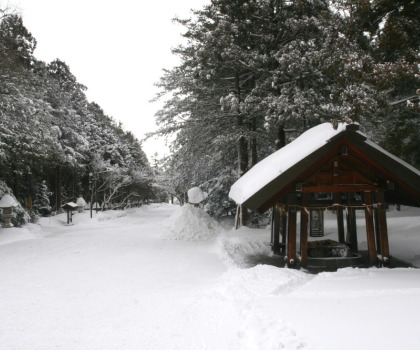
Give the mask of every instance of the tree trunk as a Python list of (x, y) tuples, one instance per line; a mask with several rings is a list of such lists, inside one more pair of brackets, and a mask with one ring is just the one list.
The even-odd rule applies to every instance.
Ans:
[(250, 142), (251, 154), (251, 167), (252, 167), (257, 164), (258, 160), (257, 149), (256, 128), (256, 118), (254, 117), (253, 119), (250, 127), (251, 127), (252, 134)]
[[(248, 167), (248, 147), (246, 139), (244, 135), (242, 135), (244, 128), (244, 117), (239, 108), (240, 97), (241, 89), (240, 91), (239, 73), (237, 70), (235, 73), (235, 85), (237, 97), (238, 98), (237, 117), (236, 116), (238, 130), (240, 134), (238, 141), (238, 153), (239, 177), (243, 176), (246, 172)], [(248, 216), (248, 212), (246, 208), (242, 206), (241, 215), (241, 224), (246, 226)]]
[(60, 165), (57, 165), (56, 170), (56, 202), (57, 210), (58, 212), (61, 208), (62, 204), (61, 183), (61, 169)]
[(285, 134), (284, 125), (280, 125), (278, 128), (277, 134), (277, 138), (275, 142), (276, 151), (277, 150), (278, 150), (285, 146), (286, 142), (286, 138)]

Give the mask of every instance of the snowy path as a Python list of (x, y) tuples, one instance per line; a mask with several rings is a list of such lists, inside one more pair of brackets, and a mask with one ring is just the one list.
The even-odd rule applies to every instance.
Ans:
[[(64, 216), (41, 220), (41, 225), (32, 225), (24, 229), (0, 230), (0, 350), (110, 350), (151, 349), (208, 350), (347, 349), (420, 349), (420, 342), (417, 321), (420, 310), (420, 269), (344, 269), (337, 272), (312, 275), (299, 271), (260, 265), (250, 268), (238, 268), (232, 261), (241, 262), (241, 256), (252, 250), (261, 252), (267, 249), (265, 242), (269, 237), (266, 230), (245, 230), (225, 233), (219, 239), (206, 241), (168, 240), (164, 222), (177, 207), (167, 205), (155, 205), (123, 212), (106, 212), (90, 220), (88, 213), (74, 215), (75, 226), (63, 226)], [(11, 233), (26, 239), (3, 245), (2, 239), (9, 239)]]
[[(0, 349), (199, 349), (210, 343), (219, 348), (226, 347), (232, 335), (228, 334), (229, 328), (225, 331), (221, 324), (236, 315), (221, 300), (209, 306), (199, 297), (226, 268), (208, 244), (174, 241), (165, 241), (160, 238), (162, 220), (174, 209), (170, 208), (165, 211), (159, 210), (142, 211), (141, 215), (126, 217), (93, 227), (78, 225), (71, 227), (51, 225), (52, 234), (43, 239), (24, 241), (0, 247), (0, 273), (2, 284), (0, 291), (1, 300)], [(73, 218), (76, 223), (82, 217), (77, 215)]]

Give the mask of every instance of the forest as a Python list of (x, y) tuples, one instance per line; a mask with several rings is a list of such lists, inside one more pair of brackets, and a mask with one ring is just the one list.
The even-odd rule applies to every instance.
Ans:
[[(0, 27), (0, 193), (11, 191), (23, 207), (35, 216), (48, 215), (59, 210), (64, 202), (75, 201), (81, 195), (88, 203), (97, 199), (101, 206), (126, 206), (129, 201), (139, 203), (153, 199), (152, 178), (152, 170), (139, 142), (131, 132), (124, 131), (121, 125), (105, 114), (98, 104), (88, 101), (85, 94), (86, 87), (79, 83), (65, 62), (58, 59), (48, 63), (37, 60), (34, 55), (36, 40), (24, 25), (20, 15), (3, 10)], [(21, 208), (20, 221), (26, 221)]]
[(415, 167), (420, 167), (420, 143), (418, 135), (420, 124), (420, 77), (419, 73), (420, 55), (420, 7), (417, 1), (373, 0), (212, 0), (209, 5), (197, 11), (191, 19), (174, 18), (184, 29), (186, 43), (174, 49), (173, 54), (179, 57), (181, 63), (174, 68), (166, 70), (157, 85), (161, 90), (155, 99), (165, 101), (164, 107), (157, 113), (158, 134), (172, 138), (172, 155), (163, 163), (174, 192), (180, 194), (191, 186), (200, 186), (208, 195), (205, 206), (210, 215), (218, 217), (234, 212), (235, 204), (228, 198), (229, 186), (260, 160), (286, 144), (308, 129), (322, 122), (334, 120), (360, 124), (360, 129), (375, 142)]
[(74, 201), (79, 195), (91, 202), (94, 185), (101, 203), (110, 207), (127, 205), (128, 201), (144, 202), (165, 200), (167, 194), (177, 198), (182, 203), (189, 188), (199, 186), (207, 195), (203, 208), (215, 218), (234, 213), (236, 204), (227, 197), (231, 185), (257, 162), (292, 140), (306, 130), (322, 122), (336, 120), (359, 123), (363, 132), (386, 149), (415, 167), (420, 168), (420, 141), (418, 135), (420, 120), (420, 66), (419, 5), (415, 0), (212, 0), (203, 8), (192, 12), (190, 19), (174, 18), (183, 29), (184, 44), (173, 49), (173, 54), (181, 59), (176, 67), (166, 69), (156, 84), (161, 91), (155, 98), (163, 106), (156, 115), (158, 129), (154, 135), (165, 137), (170, 142), (171, 154), (154, 166), (150, 165), (137, 139), (103, 111), (99, 105), (88, 101), (85, 94), (86, 87), (79, 83), (65, 62), (58, 59), (48, 63), (37, 60), (35, 56), (36, 40), (24, 25), (21, 17), (4, 9), (0, 12), (0, 191), (11, 190), (23, 206), (31, 207), (35, 215), (47, 215), (60, 208), (65, 201)]

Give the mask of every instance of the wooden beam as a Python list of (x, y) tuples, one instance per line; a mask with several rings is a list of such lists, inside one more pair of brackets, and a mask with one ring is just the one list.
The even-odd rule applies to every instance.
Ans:
[(369, 260), (370, 265), (373, 266), (376, 264), (376, 249), (375, 245), (374, 224), (374, 211), (372, 206), (373, 202), (372, 197), (372, 192), (365, 192), (364, 197), (366, 206), (365, 211), (366, 229), (368, 246)]
[(340, 192), (344, 193), (350, 192), (354, 192), (377, 191), (382, 189), (379, 186), (375, 185), (366, 185), (360, 184), (354, 185), (348, 184), (350, 185), (322, 185), (316, 186), (318, 185), (312, 186), (304, 185), (302, 189), (302, 193), (329, 193), (327, 192), (333, 193)]

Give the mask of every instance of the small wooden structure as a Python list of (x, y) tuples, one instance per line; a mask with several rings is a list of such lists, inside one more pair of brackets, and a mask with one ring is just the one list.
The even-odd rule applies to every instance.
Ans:
[(78, 205), (76, 203), (72, 202), (69, 202), (64, 204), (63, 203), (62, 207), (67, 213), (67, 225), (68, 225), (73, 222), (72, 221), (73, 211), (77, 210), (78, 209)]
[[(390, 258), (386, 214), (387, 204), (396, 204), (420, 207), (420, 171), (394, 156), (369, 140), (359, 130), (358, 125), (340, 123), (335, 129), (331, 123), (324, 123), (307, 131), (288, 145), (258, 163), (232, 186), (229, 196), (243, 206), (263, 213), (272, 207), (272, 225), (271, 236), (272, 248), (275, 253), (284, 254), (288, 265), (293, 266), (299, 262), (301, 266), (306, 266), (308, 261), (308, 233), (310, 225), (309, 213), (313, 210), (334, 210), (337, 215), (338, 243), (345, 244), (355, 253), (358, 249), (358, 239), (356, 227), (356, 210), (363, 210), (365, 215), (369, 260), (371, 266), (380, 263), (387, 266)], [(297, 247), (297, 216), (300, 212), (300, 247)]]

